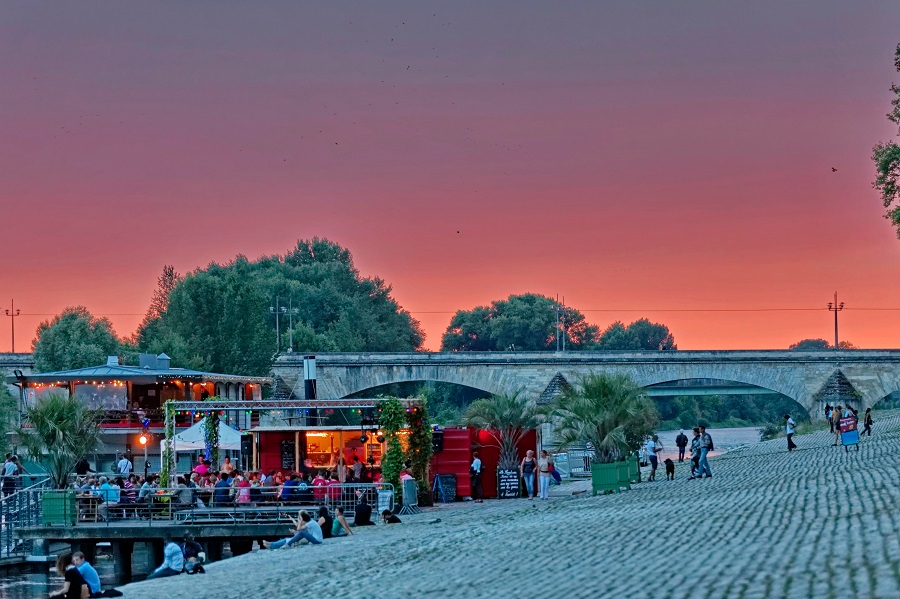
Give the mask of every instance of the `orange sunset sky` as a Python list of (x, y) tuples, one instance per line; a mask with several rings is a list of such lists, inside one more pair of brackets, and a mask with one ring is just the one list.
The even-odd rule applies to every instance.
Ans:
[[(328, 3), (43, 4), (7, 4), (0, 20), (0, 257), (0, 309), (16, 302), (16, 350), (29, 350), (36, 325), (70, 305), (85, 305), (95, 314), (109, 316), (120, 335), (130, 335), (141, 319), (164, 263), (184, 272), (235, 256), (283, 253), (300, 238), (327, 237), (351, 249), (362, 274), (380, 276), (393, 285), (395, 298), (425, 326), (427, 348), (436, 349), (453, 312), (524, 291), (559, 295), (600, 327), (645, 316), (669, 325), (681, 349), (782, 348), (807, 336), (833, 339), (833, 319), (826, 307), (836, 289), (847, 307), (841, 314), (841, 338), (864, 348), (900, 347), (900, 245), (873, 188), (872, 146), (897, 133), (887, 120), (891, 82), (900, 83), (891, 61), (900, 36), (900, 2), (886, 1), (786, 3), (766, 0), (752, 3), (674, 2)], [(0, 351), (10, 350), (10, 318), (0, 319)]]

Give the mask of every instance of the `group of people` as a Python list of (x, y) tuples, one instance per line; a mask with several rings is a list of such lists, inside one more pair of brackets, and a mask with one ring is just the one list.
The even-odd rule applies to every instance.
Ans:
[[(689, 446), (690, 453), (691, 471), (689, 480), (701, 478), (711, 478), (712, 475), (708, 460), (708, 454), (715, 449), (712, 437), (707, 431), (705, 424), (693, 428), (693, 438), (689, 439), (681, 430), (674, 443), (678, 449), (678, 461), (683, 462)], [(648, 481), (654, 481), (659, 464), (659, 454), (663, 452), (664, 448), (657, 435), (652, 435), (647, 441), (642, 449), (642, 454), (647, 456), (651, 471), (648, 477)], [(674, 480), (674, 463), (670, 458), (665, 461), (667, 479)]]
[[(833, 446), (841, 444), (841, 432), (840, 421), (845, 418), (849, 418), (853, 420), (856, 428), (858, 428), (859, 417), (858, 410), (849, 405), (842, 407), (841, 405), (833, 406), (826, 404), (824, 410), (826, 419), (829, 423), (830, 427), (830, 431), (834, 436)], [(871, 407), (867, 407), (864, 414), (863, 421), (863, 429), (860, 435), (871, 436), (872, 428), (874, 422), (871, 411)]]
[[(520, 463), (520, 475), (524, 481), (526, 494), (531, 501), (536, 496), (543, 500), (549, 499), (549, 487), (553, 478), (554, 464), (547, 451), (542, 449), (538, 458), (535, 457), (535, 452), (529, 449)], [(538, 477), (537, 494), (535, 494), (535, 477)]]

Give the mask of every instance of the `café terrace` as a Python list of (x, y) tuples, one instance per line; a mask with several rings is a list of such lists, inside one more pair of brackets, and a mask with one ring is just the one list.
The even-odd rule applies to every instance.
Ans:
[[(137, 448), (137, 438), (145, 428), (152, 434), (162, 436), (164, 421), (163, 405), (169, 400), (188, 401), (199, 401), (216, 396), (224, 400), (259, 401), (263, 399), (263, 387), (272, 384), (272, 378), (212, 373), (171, 366), (169, 357), (165, 354), (140, 354), (138, 366), (121, 365), (118, 356), (109, 356), (105, 365), (62, 371), (25, 374), (18, 373), (7, 378), (8, 383), (19, 387), (19, 415), (46, 395), (60, 393), (75, 397), (91, 408), (103, 410), (103, 419), (100, 425), (103, 430), (104, 454), (98, 461), (115, 460), (115, 453), (130, 452)], [(232, 415), (235, 427), (250, 428), (250, 417), (242, 410)], [(185, 415), (175, 423), (180, 427), (189, 427), (194, 421), (191, 415)]]

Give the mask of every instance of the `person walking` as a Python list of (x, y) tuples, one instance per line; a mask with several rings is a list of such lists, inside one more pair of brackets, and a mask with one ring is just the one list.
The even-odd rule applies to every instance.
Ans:
[(697, 478), (697, 472), (699, 468), (700, 450), (700, 433), (699, 428), (695, 427), (693, 430), (694, 436), (690, 443), (691, 451), (691, 473), (690, 480)]
[(654, 481), (658, 465), (658, 456), (657, 454), (663, 450), (663, 446), (659, 441), (657, 435), (653, 435), (647, 442), (646, 445), (648, 456), (651, 468), (651, 472), (648, 478), (648, 481)]
[(551, 470), (553, 467), (553, 463), (546, 450), (542, 450), (538, 462), (539, 486), (539, 497), (544, 500), (549, 499), (549, 488), (551, 476)]
[(687, 445), (688, 445), (688, 437), (685, 435), (683, 429), (676, 438), (675, 443), (678, 448), (678, 461), (683, 463), (684, 459)]
[(698, 471), (697, 478), (711, 478), (712, 476), (710, 467), (707, 458), (708, 453), (714, 449), (713, 441), (710, 434), (706, 432), (706, 427), (703, 425), (699, 425), (699, 431), (700, 435), (699, 446), (700, 451), (698, 465)]
[(871, 436), (871, 428), (873, 423), (873, 419), (871, 413), (871, 408), (866, 408), (864, 416), (864, 425), (863, 434), (866, 434), (867, 436)]
[(795, 432), (796, 424), (789, 414), (785, 414), (784, 418), (786, 423), (786, 427), (787, 445), (789, 452), (797, 447), (792, 438)]
[(482, 462), (480, 459), (477, 451), (473, 453), (473, 460), (470, 466), (470, 478), (472, 498), (474, 502), (483, 503), (483, 498), (481, 477), (482, 473)]
[(826, 404), (824, 409), (826, 420), (828, 420), (830, 427), (830, 431), (833, 435), (834, 431), (834, 423), (832, 419), (833, 415), (833, 408), (830, 404)]
[(520, 472), (525, 484), (527, 497), (531, 500), (535, 497), (535, 472), (537, 464), (536, 460), (534, 456), (534, 451), (529, 449), (527, 452), (520, 465)]
[(842, 412), (840, 405), (833, 407), (832, 412), (831, 423), (832, 431), (835, 435), (834, 440), (832, 446), (836, 446), (841, 443), (840, 432), (840, 420)]

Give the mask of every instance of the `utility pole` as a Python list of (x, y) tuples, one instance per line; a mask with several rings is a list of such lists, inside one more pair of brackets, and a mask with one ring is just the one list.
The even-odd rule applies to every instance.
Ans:
[(276, 354), (280, 353), (281, 349), (280, 342), (280, 315), (281, 311), (279, 308), (279, 298), (276, 296), (274, 308), (270, 306), (269, 309), (270, 314), (274, 314), (276, 323)]
[(839, 350), (838, 318), (838, 312), (844, 308), (844, 303), (842, 302), (838, 303), (837, 291), (834, 294), (834, 303), (828, 303), (828, 310), (834, 312), (834, 349)]
[[(293, 316), (298, 314), (300, 310), (292, 308), (292, 297), (289, 300), (289, 307), (287, 311), (289, 315), (289, 344), (288, 353), (293, 353)], [(281, 309), (284, 310), (284, 308)]]
[(5, 314), (11, 318), (11, 352), (15, 354), (15, 317), (20, 316), (20, 310), (14, 308), (14, 299), (11, 299), (11, 309), (5, 310)]

